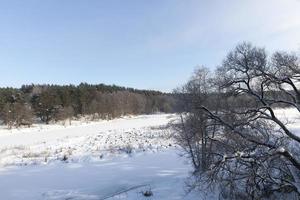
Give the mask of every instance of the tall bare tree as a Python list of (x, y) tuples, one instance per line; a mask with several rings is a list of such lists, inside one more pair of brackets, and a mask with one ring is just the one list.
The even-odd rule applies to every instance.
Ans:
[[(291, 106), (299, 111), (300, 95), (299, 91), (300, 71), (299, 59), (294, 55), (283, 52), (274, 53), (269, 60), (265, 49), (255, 47), (248, 43), (242, 43), (230, 52), (222, 64), (216, 71), (213, 81), (218, 89), (210, 93), (206, 99), (215, 99), (215, 101), (196, 101), (191, 99), (192, 105), (202, 114), (192, 113), (197, 117), (202, 117), (205, 122), (204, 126), (196, 124), (204, 122), (195, 120), (192, 124), (198, 132), (206, 132), (204, 138), (207, 142), (201, 142), (202, 150), (195, 153), (194, 145), (199, 139), (191, 139), (187, 145), (183, 143), (191, 158), (208, 157), (206, 161), (202, 162), (197, 166), (205, 165), (204, 170), (195, 170), (195, 181), (193, 186), (197, 187), (200, 181), (204, 176), (209, 183), (220, 183), (222, 193), (224, 198), (237, 199), (243, 198), (252, 199), (275, 198), (275, 195), (287, 195), (296, 199), (300, 198), (300, 161), (299, 152), (300, 138), (276, 113), (276, 107)], [(190, 94), (202, 96), (204, 83)], [(188, 117), (183, 123), (183, 125), (191, 124)], [(209, 152), (203, 150), (209, 142)], [(182, 135), (187, 134), (185, 128)], [(201, 71), (202, 77), (206, 74)]]

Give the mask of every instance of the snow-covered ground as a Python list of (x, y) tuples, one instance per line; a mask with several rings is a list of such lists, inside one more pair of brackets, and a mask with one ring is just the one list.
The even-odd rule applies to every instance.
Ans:
[[(145, 199), (169, 200), (184, 199), (198, 199), (195, 194), (186, 195), (184, 189), (184, 183), (190, 169), (178, 156), (174, 150), (170, 150), (154, 153), (139, 153), (129, 157), (115, 157), (111, 159), (86, 163), (59, 163), (40, 166), (33, 166), (13, 167), (0, 171), (0, 181), (1, 199), (9, 200), (13, 199), (20, 200), (28, 199), (32, 200), (36, 199), (63, 200), (69, 199), (84, 200), (100, 200), (110, 196), (109, 200), (122, 199), (140, 200)], [(153, 192), (153, 196), (148, 198), (141, 194), (149, 189)], [(130, 191), (121, 193), (126, 190)], [(113, 195), (120, 193), (119, 195)]]
[(28, 145), (41, 142), (47, 141), (51, 141), (67, 137), (86, 136), (90, 135), (94, 135), (101, 132), (106, 132), (112, 130), (141, 129), (140, 128), (156, 126), (161, 126), (165, 125), (177, 116), (173, 114), (154, 114), (152, 115), (142, 115), (130, 117), (126, 117), (107, 121), (108, 120), (102, 120), (97, 122), (73, 121), (71, 126), (65, 126), (57, 124), (53, 124), (47, 125), (44, 124), (40, 125), (33, 125), (33, 127), (29, 128), (14, 129), (10, 130), (4, 126), (0, 126), (0, 147), (8, 146), (23, 145)]
[(76, 162), (94, 160), (100, 160), (104, 157), (124, 153), (129, 153), (139, 151), (155, 151), (175, 146), (171, 136), (172, 132), (167, 126), (170, 121), (176, 119), (176, 115), (160, 114), (155, 115), (145, 115), (108, 121), (104, 121), (87, 123), (75, 123), (78, 124), (65, 127), (59, 125), (37, 126), (31, 128), (27, 128), (10, 130), (0, 129), (0, 166), (38, 164), (46, 164), (55, 161)]
[[(213, 194), (193, 193), (186, 195), (185, 190), (185, 182), (189, 176), (190, 166), (185, 159), (178, 155), (178, 149), (172, 137), (173, 131), (168, 127), (168, 123), (178, 119), (178, 115), (166, 114), (156, 114), (122, 118), (109, 121), (88, 122), (80, 121), (73, 121), (71, 126), (65, 126), (56, 124), (48, 125), (35, 125), (30, 128), (26, 128), (9, 130), (4, 127), (0, 127), (0, 199), (11, 200), (24, 200), (28, 199), (32, 200), (49, 199), (61, 200), (72, 199), (76, 200), (127, 199), (133, 200), (148, 199), (191, 199), (207, 199), (214, 199)], [(300, 135), (300, 114), (294, 109), (281, 109), (276, 111), (277, 116), (286, 122), (292, 131)], [(150, 190), (154, 193), (152, 197), (144, 197), (142, 193)]]
[[(122, 118), (109, 121), (91, 122), (87, 123), (81, 122), (73, 122), (71, 126), (51, 125), (36, 125), (31, 128), (8, 130), (3, 127), (0, 130), (0, 199), (28, 199), (32, 200), (39, 199), (131, 199), (194, 199), (193, 194), (186, 195), (184, 189), (184, 183), (189, 174), (190, 167), (183, 158), (179, 157), (168, 123), (177, 119), (177, 115), (165, 114), (156, 114)], [(149, 190), (153, 191), (154, 196), (148, 198), (144, 197), (142, 193)]]

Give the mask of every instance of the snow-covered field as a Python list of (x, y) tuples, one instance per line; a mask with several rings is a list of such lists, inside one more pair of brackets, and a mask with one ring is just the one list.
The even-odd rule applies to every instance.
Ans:
[[(191, 169), (186, 160), (178, 155), (178, 149), (172, 137), (173, 131), (168, 127), (168, 123), (178, 119), (178, 115), (166, 114), (157, 114), (122, 118), (109, 121), (88, 122), (80, 121), (73, 121), (71, 126), (55, 125), (35, 125), (31, 128), (27, 128), (8, 130), (4, 127), (0, 127), (0, 199), (11, 200), (24, 200), (28, 199), (32, 200), (49, 199), (61, 200), (72, 199), (77, 200), (128, 199), (132, 200), (149, 199), (168, 199), (172, 200), (181, 199), (203, 199), (214, 199), (213, 194), (190, 193), (186, 196), (185, 187), (185, 182), (189, 176)], [(287, 123), (292, 131), (300, 135), (300, 115), (295, 109), (280, 109), (275, 112), (281, 119)], [(148, 197), (142, 196), (144, 191), (152, 191), (154, 196)]]
[(52, 125), (36, 126), (32, 128), (27, 128), (10, 130), (0, 129), (0, 166), (38, 164), (45, 164), (56, 161), (75, 162), (94, 160), (100, 160), (109, 155), (113, 155), (125, 153), (130, 153), (138, 151), (154, 151), (168, 148), (175, 145), (171, 137), (172, 132), (167, 126), (169, 122), (175, 119), (176, 115), (159, 114), (161, 115), (144, 115), (135, 117), (96, 122), (84, 123), (74, 123), (75, 125), (65, 127), (60, 125)]
[[(192, 193), (185, 197), (184, 182), (188, 176), (189, 166), (183, 159), (179, 157), (172, 137), (172, 132), (167, 123), (177, 119), (177, 115), (165, 114), (156, 114), (122, 118), (109, 121), (89, 122), (73, 122), (71, 126), (51, 125), (36, 125), (31, 128), (8, 130), (2, 127), (0, 131), (0, 199), (8, 200), (15, 199), (121, 199), (193, 199)], [(149, 190), (153, 191), (154, 196), (145, 198), (142, 193)]]
[[(188, 174), (189, 168), (177, 155), (176, 151), (170, 150), (157, 153), (142, 153), (136, 154), (131, 157), (116, 157), (100, 161), (84, 163), (61, 163), (39, 166), (33, 166), (13, 167), (0, 171), (0, 181), (1, 199), (9, 200), (12, 199), (22, 200), (27, 199), (55, 199), (98, 200), (110, 197), (109, 200), (116, 199), (130, 199), (134, 200), (149, 199), (156, 199), (160, 200), (165, 199), (171, 200), (182, 199), (195, 199), (193, 194), (185, 195), (184, 186), (184, 182)], [(143, 197), (142, 192), (150, 190), (155, 194), (151, 198)], [(129, 189), (130, 191), (113, 196), (114, 195)]]

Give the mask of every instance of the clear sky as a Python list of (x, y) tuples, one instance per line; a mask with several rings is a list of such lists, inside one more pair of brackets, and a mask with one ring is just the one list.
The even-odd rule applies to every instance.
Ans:
[(185, 82), (197, 65), (205, 65), (212, 68), (220, 63), (228, 51), (241, 41), (250, 41), (257, 45), (265, 47), (271, 52), (277, 50), (300, 51), (300, 0), (294, 0), (127, 0), (0, 0), (0, 86), (11, 86), (18, 87), (23, 84), (36, 83), (77, 84), (81, 82), (114, 84), (138, 88), (169, 91)]

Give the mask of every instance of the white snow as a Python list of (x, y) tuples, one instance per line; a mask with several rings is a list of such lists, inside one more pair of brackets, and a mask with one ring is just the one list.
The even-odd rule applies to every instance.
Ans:
[[(0, 127), (0, 199), (11, 200), (38, 200), (42, 199), (53, 200), (62, 200), (71, 199), (78, 200), (109, 199), (128, 199), (132, 200), (151, 199), (164, 199), (168, 200), (185, 199), (214, 199), (214, 192), (209, 196), (199, 193), (191, 193), (186, 195), (184, 188), (185, 182), (189, 176), (190, 166), (185, 159), (178, 156), (178, 149), (172, 137), (173, 131), (167, 126), (169, 122), (179, 119), (177, 115), (169, 114), (156, 114), (122, 118), (109, 121), (104, 120), (96, 122), (73, 121), (71, 126), (65, 126), (56, 124), (46, 125), (36, 124), (31, 128), (25, 128), (8, 130), (5, 126)], [(289, 128), (295, 133), (300, 134), (300, 117), (298, 112), (293, 109), (278, 109), (275, 114), (288, 123)], [(151, 190), (154, 195), (147, 198), (143, 196), (141, 192)]]
[[(180, 159), (174, 149), (157, 153), (144, 153), (136, 154), (131, 157), (116, 157), (112, 159), (101, 161), (86, 163), (60, 163), (41, 166), (37, 166), (15, 167), (0, 171), (0, 180), (1, 199), (9, 200), (40, 199), (55, 199), (98, 200), (111, 196), (108, 200), (117, 199), (130, 199), (134, 200), (149, 199), (164, 199), (168, 200), (185, 199), (196, 199), (194, 194), (186, 195), (184, 189), (184, 183), (190, 170), (189, 166)], [(154, 195), (152, 198), (143, 197), (141, 192), (151, 189)], [(143, 186), (115, 196), (112, 195), (140, 185)]]
[(143, 115), (132, 117), (121, 118), (108, 121), (105, 120), (97, 122), (90, 122), (84, 123), (78, 122), (73, 125), (69, 126), (55, 125), (36, 125), (32, 128), (28, 128), (14, 129), (10, 130), (6, 129), (2, 126), (0, 129), (0, 147), (22, 145), (30, 145), (30, 144), (53, 141), (67, 137), (83, 136), (94, 135), (100, 132), (106, 132), (112, 130), (139, 129), (139, 128), (155, 126), (166, 125), (173, 118), (177, 115), (167, 114), (156, 114), (154, 115)]
[[(157, 114), (155, 115), (145, 115), (105, 121), (85, 123), (81, 122), (73, 122), (73, 125), (65, 127), (60, 125), (36, 125), (32, 128), (27, 128), (8, 130), (3, 127), (0, 130), (0, 199), (28, 199), (32, 200), (41, 199), (80, 199), (84, 200), (97, 199), (127, 199), (195, 199), (195, 194), (186, 195), (184, 188), (184, 183), (189, 174), (190, 166), (184, 159), (179, 157), (172, 137), (172, 130), (166, 125), (173, 120), (177, 119), (177, 115), (165, 114)], [(141, 192), (151, 190), (154, 195), (147, 198), (143, 196)]]
[(32, 128), (16, 130), (12, 130), (12, 133), (7, 133), (7, 130), (0, 130), (0, 166), (38, 164), (47, 164), (54, 161), (79, 162), (81, 161), (86, 162), (92, 160), (100, 160), (104, 157), (123, 153), (127, 153), (150, 150), (155, 151), (175, 146), (174, 142), (171, 136), (171, 129), (166, 127), (170, 121), (176, 119), (176, 115), (159, 114), (161, 115), (146, 115), (129, 118), (117, 119), (110, 121), (104, 121), (66, 127), (55, 125), (51, 125), (44, 128)]

